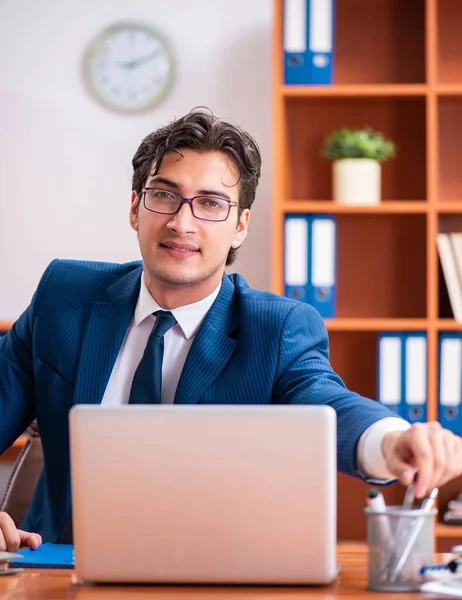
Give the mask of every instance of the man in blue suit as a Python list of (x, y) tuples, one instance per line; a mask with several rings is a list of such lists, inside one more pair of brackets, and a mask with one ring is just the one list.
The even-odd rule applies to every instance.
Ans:
[[(417, 471), (416, 497), (462, 472), (462, 441), (435, 423), (412, 425), (396, 418), (385, 406), (347, 390), (328, 362), (328, 337), (320, 315), (310, 305), (251, 289), (239, 275), (227, 276), (224, 272), (245, 239), (260, 172), (261, 159), (257, 144), (248, 133), (198, 109), (147, 136), (134, 156), (130, 224), (137, 233), (143, 263), (115, 264), (55, 260), (45, 271), (30, 305), (0, 343), (0, 452), (4, 451), (36, 417), (42, 437), (45, 466), (23, 525), (17, 530), (9, 515), (0, 513), (0, 550), (15, 550), (21, 545), (35, 547), (43, 541), (70, 541), (70, 485), (68, 413), (74, 403), (123, 404), (140, 401), (136, 394), (146, 394), (147, 402), (221, 404), (329, 404), (336, 410), (338, 426), (338, 468), (346, 474), (381, 481), (398, 478), (407, 486)], [(150, 346), (151, 331), (163, 319), (169, 321), (162, 334), (161, 370), (162, 384), (156, 393), (143, 383), (136, 393), (132, 392)]]

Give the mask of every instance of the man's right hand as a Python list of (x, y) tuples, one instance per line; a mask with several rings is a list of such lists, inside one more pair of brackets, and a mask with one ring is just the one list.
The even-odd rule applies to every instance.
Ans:
[(14, 552), (23, 547), (28, 547), (35, 549), (42, 544), (42, 539), (40, 535), (36, 533), (32, 533), (17, 529), (13, 520), (6, 512), (0, 512), (0, 551)]

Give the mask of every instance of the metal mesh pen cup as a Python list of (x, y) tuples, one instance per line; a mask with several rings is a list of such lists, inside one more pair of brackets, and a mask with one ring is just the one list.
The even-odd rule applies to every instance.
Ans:
[(428, 510), (414, 509), (406, 510), (399, 506), (391, 506), (382, 511), (375, 511), (370, 508), (363, 509), (367, 519), (368, 571), (368, 588), (372, 590), (391, 592), (417, 591), (422, 583), (420, 568), (433, 562), (434, 540), (434, 515), (438, 512), (435, 508)]

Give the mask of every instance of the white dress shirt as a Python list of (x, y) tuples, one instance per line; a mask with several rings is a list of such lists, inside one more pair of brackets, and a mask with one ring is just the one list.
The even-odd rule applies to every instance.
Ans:
[[(133, 377), (144, 352), (148, 338), (155, 322), (154, 312), (158, 310), (166, 310), (157, 303), (151, 295), (142, 276), (140, 291), (134, 314), (121, 347), (103, 397), (102, 404), (111, 406), (123, 404), (128, 404)], [(218, 294), (221, 287), (221, 283), (210, 295), (198, 302), (183, 306), (170, 310), (178, 323), (164, 334), (164, 351), (162, 365), (162, 385), (161, 400), (163, 404), (173, 404), (177, 387), (186, 359), (195, 336), (203, 320)]]
[[(154, 311), (165, 309), (158, 304), (151, 295), (142, 276), (140, 290), (134, 314), (116, 360), (101, 403), (108, 406), (127, 404), (134, 374), (142, 356), (155, 321)], [(164, 335), (164, 352), (162, 368), (162, 385), (161, 402), (167, 404), (173, 404), (177, 387), (187, 356), (196, 334), (202, 322), (221, 289), (221, 283), (212, 293), (201, 301), (170, 310), (178, 323)], [(372, 424), (362, 435), (357, 446), (357, 455), (358, 469), (363, 476), (373, 479), (394, 479), (393, 475), (388, 472), (381, 448), (381, 443), (385, 434), (391, 431), (403, 431), (411, 426), (401, 418), (389, 417)]]

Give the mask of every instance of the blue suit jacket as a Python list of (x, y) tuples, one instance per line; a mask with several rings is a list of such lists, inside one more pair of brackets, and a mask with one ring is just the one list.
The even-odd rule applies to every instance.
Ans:
[[(139, 262), (120, 265), (94, 262), (54, 261), (45, 271), (30, 305), (0, 342), (0, 454), (37, 418), (42, 440), (45, 466), (38, 483), (30, 508), (22, 525), (24, 529), (40, 533), (45, 541), (58, 541), (64, 527), (70, 506), (70, 483), (68, 413), (73, 404), (101, 402), (108, 380), (134, 311), (139, 291), (142, 268)], [(336, 410), (338, 427), (338, 470), (356, 476), (356, 446), (361, 435), (373, 422), (392, 415), (385, 406), (348, 391), (328, 362), (328, 338), (322, 319), (312, 306), (251, 289), (239, 275), (224, 275), (220, 292), (197, 333), (187, 358), (176, 392), (175, 404), (329, 404)]]

